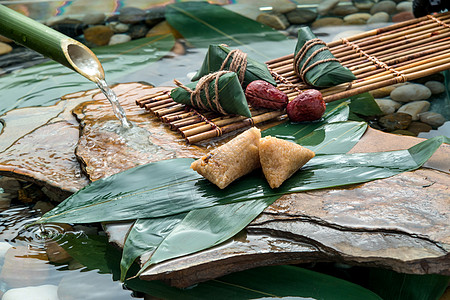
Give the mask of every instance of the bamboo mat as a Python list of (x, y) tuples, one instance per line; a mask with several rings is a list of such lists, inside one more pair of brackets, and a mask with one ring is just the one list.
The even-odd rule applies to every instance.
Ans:
[[(398, 83), (409, 81), (450, 69), (450, 12), (423, 17), (372, 30), (327, 44), (330, 50), (342, 65), (350, 69), (357, 78), (356, 80), (329, 88), (321, 89), (325, 102), (330, 102)], [(221, 116), (211, 112), (200, 112), (173, 101), (170, 97), (170, 88), (168, 90), (149, 95), (136, 101), (137, 105), (153, 113), (172, 129), (178, 131), (188, 143), (195, 143), (243, 128), (264, 122), (275, 121), (286, 113), (283, 111), (274, 111), (250, 109), (252, 114), (252, 118), (237, 116)], [(311, 87), (300, 80), (293, 70), (293, 54), (266, 62), (269, 70), (279, 85), (279, 89), (285, 92), (291, 101), (303, 90)]]

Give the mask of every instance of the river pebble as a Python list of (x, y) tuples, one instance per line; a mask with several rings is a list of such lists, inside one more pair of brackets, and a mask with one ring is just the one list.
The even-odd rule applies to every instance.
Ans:
[(425, 112), (429, 109), (430, 105), (430, 102), (426, 101), (415, 101), (405, 104), (399, 108), (397, 112), (400, 113), (406, 113), (410, 115), (411, 115), (413, 121), (419, 120), (419, 114)]
[(307, 9), (302, 9), (298, 8), (286, 14), (286, 16), (288, 20), (291, 24), (303, 24), (313, 22), (317, 17), (317, 13), (311, 10)]
[(344, 21), (347, 25), (359, 25), (366, 24), (366, 23), (372, 16), (371, 14), (367, 13), (356, 13), (345, 16), (343, 19)]
[(439, 127), (445, 123), (446, 121), (445, 117), (441, 114), (434, 112), (428, 111), (419, 114), (420, 121), (429, 125), (436, 128)]
[(425, 86), (430, 89), (431, 93), (434, 94), (440, 94), (444, 92), (445, 92), (445, 85), (442, 83), (438, 81), (429, 81), (425, 83)]
[(360, 10), (359, 9), (352, 5), (337, 5), (332, 11), (333, 14), (337, 16), (347, 16), (347, 15), (356, 13)]
[(263, 13), (259, 15), (258, 16), (256, 20), (261, 23), (278, 30), (282, 30), (286, 29), (289, 25), (289, 23), (286, 17), (287, 16), (285, 16), (281, 14)]
[(165, 15), (166, 7), (164, 6), (157, 6), (159, 7), (154, 7), (148, 10), (146, 15), (145, 18), (145, 23), (150, 26), (156, 25), (157, 24), (165, 20)]
[(395, 23), (402, 22), (410, 20), (415, 19), (415, 18), (412, 12), (404, 11), (406, 12), (401, 12), (396, 14), (392, 16), (392, 22), (397, 22)]
[(82, 21), (84, 24), (91, 25), (96, 25), (101, 24), (105, 21), (106, 17), (104, 13), (88, 13), (90, 14), (86, 14), (82, 19)]
[(323, 16), (326, 15), (339, 4), (339, 0), (322, 0), (317, 7), (317, 11), (319, 15)]
[(11, 289), (6, 292), (1, 299), (4, 300), (17, 300), (21, 299), (40, 300), (59, 300), (57, 291), (58, 287), (54, 285), (43, 285), (39, 286), (32, 286), (19, 288)]
[(117, 22), (109, 22), (107, 26), (112, 29), (114, 33), (123, 33), (128, 31), (130, 26), (130, 25), (122, 23), (115, 21)]
[(352, 0), (353, 5), (359, 9), (360, 10), (370, 10), (373, 6), (376, 3), (372, 0)]
[(385, 12), (389, 14), (393, 14), (396, 13), (396, 8), (397, 4), (393, 1), (388, 0), (384, 0), (377, 3), (371, 8), (370, 12), (372, 15), (378, 12)]
[(140, 38), (145, 37), (145, 36), (149, 29), (146, 25), (142, 24), (133, 24), (130, 28), (128, 34), (131, 38), (132, 39), (136, 39)]
[(407, 1), (402, 1), (397, 4), (396, 8), (398, 12), (412, 12), (413, 8), (413, 2)]
[(145, 20), (147, 14), (144, 10), (134, 7), (124, 7), (119, 10), (119, 16), (118, 20), (122, 23), (131, 24), (137, 23)]
[(380, 118), (378, 122), (385, 130), (389, 131), (402, 130), (406, 130), (406, 129), (409, 125), (411, 123), (412, 119), (411, 115), (404, 113), (392, 113), (394, 114), (389, 114), (384, 116)]
[(367, 20), (367, 24), (383, 23), (388, 22), (390, 17), (388, 13), (384, 12), (378, 12), (373, 15)]
[(407, 84), (409, 85), (405, 85), (395, 88), (390, 94), (391, 99), (397, 101), (404, 102), (408, 102), (428, 99), (431, 95), (431, 90), (427, 87), (423, 85), (419, 84)]
[(416, 121), (414, 121), (408, 126), (407, 130), (410, 132), (414, 133), (415, 136), (422, 132), (428, 132), (433, 129), (432, 128), (431, 126), (425, 123)]
[(107, 45), (110, 39), (114, 34), (113, 30), (107, 26), (101, 25), (91, 27), (87, 28), (84, 32), (84, 36), (86, 40), (87, 41), (96, 45), (99, 46)]
[(344, 21), (340, 18), (332, 17), (324, 17), (326, 18), (322, 18), (318, 19), (311, 24), (311, 27), (314, 28), (324, 27), (331, 26), (340, 26), (344, 25)]
[(389, 99), (375, 99), (375, 101), (378, 105), (380, 109), (385, 115), (394, 113), (396, 110), (402, 106), (402, 103)]
[(3, 55), (8, 53), (12, 51), (12, 47), (8, 44), (3, 42), (0, 42), (0, 55)]
[(298, 6), (294, 3), (290, 1), (280, 0), (273, 0), (275, 1), (270, 1), (270, 3), (272, 7), (274, 13), (285, 14), (290, 12), (296, 9), (297, 7)]

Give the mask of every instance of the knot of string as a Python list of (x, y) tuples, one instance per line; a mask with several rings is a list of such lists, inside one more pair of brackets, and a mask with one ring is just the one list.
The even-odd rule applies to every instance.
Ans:
[(220, 70), (224, 70), (230, 58), (232, 58), (230, 65), (228, 68), (229, 71), (232, 71), (238, 74), (238, 77), (241, 84), (243, 83), (246, 70), (247, 66), (247, 54), (242, 51), (238, 49), (237, 49), (230, 51), (227, 56), (224, 60), (220, 68)]
[[(300, 77), (303, 82), (306, 82), (305, 77), (307, 72), (308, 72), (315, 67), (320, 64), (325, 63), (332, 61), (340, 61), (335, 58), (331, 58), (319, 60), (308, 66), (308, 65), (320, 52), (324, 51), (329, 50), (325, 42), (317, 38), (310, 40), (306, 41), (302, 47), (297, 53), (294, 58), (294, 70), (296, 74)], [(317, 45), (321, 45), (325, 46), (314, 51), (306, 60), (300, 69), (300, 63), (305, 57), (307, 53), (310, 49)]]
[[(194, 90), (191, 89), (175, 79), (174, 82), (177, 86), (187, 91), (190, 95), (190, 105), (201, 109), (210, 110), (218, 112), (222, 114), (227, 114), (220, 104), (219, 99), (219, 88), (218, 86), (219, 78), (223, 75), (232, 71), (216, 71), (218, 72), (211, 73), (200, 78)], [(209, 90), (210, 83), (214, 80), (214, 95), (211, 97)], [(202, 101), (201, 95), (203, 91), (204, 93), (205, 101)]]

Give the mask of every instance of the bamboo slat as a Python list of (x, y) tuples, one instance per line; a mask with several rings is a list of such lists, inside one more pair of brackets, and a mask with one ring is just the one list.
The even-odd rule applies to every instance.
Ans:
[[(333, 87), (320, 89), (325, 102), (330, 102), (398, 83), (413, 80), (446, 70), (450, 69), (450, 12), (419, 18), (372, 30), (326, 44), (334, 56), (340, 60), (341, 64), (351, 70), (357, 78), (353, 82), (341, 84)], [(137, 99), (136, 104), (156, 115), (163, 122), (168, 124), (171, 129), (177, 131), (189, 143), (196, 143), (263, 122), (272, 122), (285, 116), (285, 111), (272, 111), (251, 109), (252, 117), (248, 118), (240, 116), (222, 116), (212, 112), (199, 112), (182, 104), (175, 103), (170, 97), (168, 89)], [(288, 95), (290, 102), (303, 90), (311, 87), (301, 81), (294, 71), (293, 66), (293, 53), (265, 62), (269, 70), (278, 84), (278, 88)]]

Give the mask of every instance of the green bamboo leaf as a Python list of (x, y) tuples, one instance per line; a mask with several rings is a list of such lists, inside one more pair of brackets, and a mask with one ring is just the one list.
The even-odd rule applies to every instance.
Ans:
[(313, 151), (317, 154), (329, 154), (346, 153), (356, 144), (367, 129), (367, 123), (363, 122), (357, 122), (348, 121), (344, 122), (336, 122), (323, 125), (311, 133), (303, 137), (296, 139), (295, 142)]
[(296, 123), (290, 122), (286, 122), (270, 128), (262, 132), (262, 136), (271, 136), (296, 142), (296, 140), (309, 134), (326, 124), (335, 122), (346, 121), (348, 120), (349, 112), (349, 108), (346, 102), (340, 103), (332, 103), (328, 104), (325, 112), (323, 116), (320, 120), (313, 122)]
[(260, 199), (241, 202), (224, 205), (219, 205), (202, 209), (193, 210), (189, 212), (182, 222), (177, 225), (158, 247), (149, 261), (147, 261), (141, 269), (142, 273), (149, 265), (164, 261), (173, 258), (197, 252), (209, 248), (222, 242), (232, 237), (244, 228), (268, 206), (274, 202), (279, 196), (273, 196)]
[(365, 116), (374, 116), (382, 114), (382, 112), (379, 107), (370, 93), (366, 92), (366, 93), (359, 94), (351, 97), (347, 99), (345, 99), (334, 101), (337, 104), (343, 102), (349, 103), (350, 111), (355, 114)]
[[(62, 95), (90, 89), (96, 88), (95, 84), (91, 82), (79, 74), (55, 62), (47, 62), (0, 77), (0, 90), (7, 95), (0, 104), (0, 114), (15, 108), (33, 106), (43, 106), (52, 105), (56, 103)], [(100, 60), (105, 71), (106, 75), (106, 80), (111, 83), (116, 79), (130, 74), (163, 57), (174, 46), (174, 39), (171, 34), (135, 40), (127, 43), (110, 46), (100, 47), (92, 50)]]
[(137, 258), (146, 253), (150, 253), (156, 250), (157, 248), (168, 234), (174, 229), (174, 227), (186, 217), (186, 213), (165, 217), (149, 219), (138, 219), (133, 225), (127, 236), (123, 249), (122, 259), (120, 263), (121, 275), (121, 281), (123, 281), (130, 267)]
[(419, 168), (437, 149), (443, 143), (449, 143), (449, 138), (441, 136), (426, 140), (408, 150), (372, 153), (339, 154), (333, 155), (319, 155), (314, 158), (299, 172), (286, 181), (280, 188), (271, 190), (261, 173), (257, 171), (233, 183), (225, 190), (221, 190), (207, 180), (203, 179), (189, 168), (192, 159), (178, 159), (162, 161), (137, 167), (94, 182), (70, 197), (39, 219), (36, 223), (62, 222), (67, 223), (82, 223), (126, 220), (167, 216), (211, 206), (231, 203), (302, 191), (361, 183), (394, 175)]
[[(206, 2), (185, 2), (168, 5), (166, 8), (166, 19), (170, 25), (183, 35), (190, 43), (196, 47), (207, 47), (211, 44), (226, 44), (231, 47), (238, 47), (243, 51), (262, 61), (277, 57), (272, 57), (264, 47), (262, 51), (249, 45), (251, 43), (257, 43), (266, 45), (270, 42), (282, 42), (290, 45), (288, 49), (293, 49), (295, 43), (279, 32), (267, 26), (226, 9), (217, 5), (213, 5)], [(270, 43), (271, 47), (278, 50), (278, 56), (282, 55), (283, 48), (275, 43)]]

